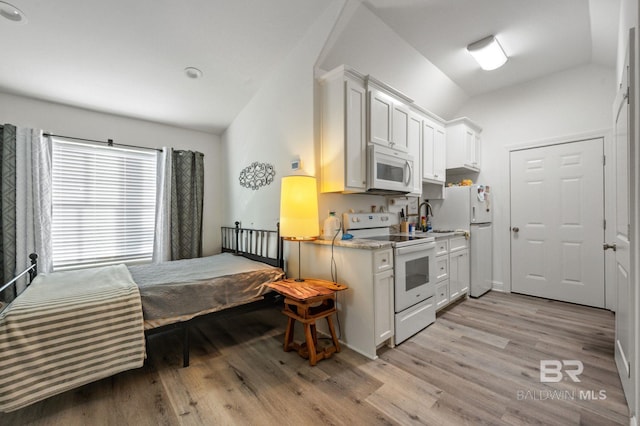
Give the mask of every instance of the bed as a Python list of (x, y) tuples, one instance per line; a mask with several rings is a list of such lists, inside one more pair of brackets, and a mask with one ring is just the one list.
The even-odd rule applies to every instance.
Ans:
[(183, 367), (189, 366), (189, 331), (192, 324), (217, 313), (231, 314), (253, 310), (276, 302), (280, 297), (265, 284), (284, 278), (283, 242), (279, 232), (279, 224), (276, 231), (241, 228), (239, 222), (235, 222), (235, 227), (221, 227), (222, 254), (209, 257), (175, 261), (157, 265), (144, 265), (128, 267), (140, 289), (145, 321), (144, 326), (146, 335), (150, 335), (175, 330), (183, 333)]
[(13, 411), (53, 395), (120, 372), (142, 366), (146, 357), (146, 339), (149, 335), (177, 329), (183, 333), (183, 366), (189, 365), (189, 328), (195, 322), (212, 315), (249, 311), (272, 301), (270, 290), (266, 284), (284, 277), (281, 239), (278, 231), (245, 229), (236, 222), (234, 227), (222, 227), (222, 254), (202, 258), (135, 266), (114, 265), (105, 267), (37, 275), (37, 255), (30, 255), (32, 265), (0, 289), (11, 288), (20, 277), (28, 276), (31, 284), (0, 312), (0, 411)]

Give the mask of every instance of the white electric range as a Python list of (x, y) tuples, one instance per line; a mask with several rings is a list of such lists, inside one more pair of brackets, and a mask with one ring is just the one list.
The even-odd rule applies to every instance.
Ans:
[(344, 232), (352, 235), (357, 238), (380, 241), (388, 241), (392, 243), (394, 258), (394, 284), (395, 334), (394, 339), (396, 344), (400, 343), (426, 327), (435, 321), (435, 282), (436, 278), (435, 263), (435, 238), (427, 235), (402, 233), (393, 233), (390, 226), (395, 222), (394, 213), (344, 213), (343, 218), (343, 224)]

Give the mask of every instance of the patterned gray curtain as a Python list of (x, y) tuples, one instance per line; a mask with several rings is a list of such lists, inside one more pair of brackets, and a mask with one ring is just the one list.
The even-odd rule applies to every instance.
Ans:
[[(1, 180), (0, 185), (1, 189), (0, 198), (0, 259), (1, 263), (0, 274), (0, 286), (14, 277), (16, 262), (16, 127), (12, 125), (6, 124), (0, 128), (0, 172)], [(14, 296), (12, 290), (8, 289), (0, 298), (8, 302), (12, 300)]]
[(174, 150), (172, 161), (171, 184), (171, 259), (174, 260), (201, 257), (202, 253), (202, 222), (204, 173), (203, 160), (204, 155), (198, 152)]

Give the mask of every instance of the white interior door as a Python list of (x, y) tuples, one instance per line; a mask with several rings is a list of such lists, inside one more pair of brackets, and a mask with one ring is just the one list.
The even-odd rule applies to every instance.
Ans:
[(603, 138), (586, 140), (511, 152), (510, 176), (511, 192), (511, 245), (512, 291), (525, 294), (604, 308), (604, 255), (602, 249), (604, 231)]
[(615, 273), (618, 295), (616, 315), (616, 332), (615, 359), (627, 401), (634, 401), (635, 387), (633, 378), (635, 334), (634, 320), (635, 312), (635, 290), (631, 284), (630, 247), (630, 193), (631, 184), (630, 152), (633, 136), (633, 132), (629, 125), (633, 107), (629, 102), (629, 94), (633, 84), (629, 79), (633, 74), (629, 68), (629, 55), (623, 71), (622, 86), (618, 92), (614, 104), (615, 128), (616, 183), (615, 202), (615, 243), (605, 245), (605, 249), (610, 248), (615, 250)]

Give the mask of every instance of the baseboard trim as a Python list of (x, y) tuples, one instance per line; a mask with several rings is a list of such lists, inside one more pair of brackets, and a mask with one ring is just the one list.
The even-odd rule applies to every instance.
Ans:
[(492, 281), (492, 290), (495, 291), (502, 292), (506, 292), (505, 287), (503, 282), (496, 281)]

